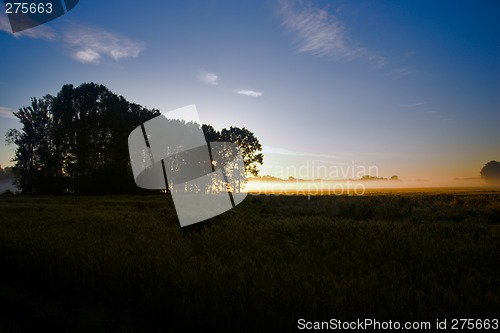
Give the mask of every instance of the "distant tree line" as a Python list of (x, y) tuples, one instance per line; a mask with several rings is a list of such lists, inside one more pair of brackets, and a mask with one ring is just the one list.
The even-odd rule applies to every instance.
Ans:
[(3, 168), (0, 164), (0, 181), (11, 179), (13, 178), (14, 169), (13, 167), (9, 167)]
[(13, 194), (15, 189), (13, 188), (14, 174), (14, 169), (15, 168), (11, 167), (2, 168), (2, 166), (0, 166), (0, 194)]
[[(17, 145), (14, 160), (15, 164), (16, 184), (23, 194), (61, 194), (65, 193), (86, 194), (106, 194), (135, 193), (143, 191), (135, 184), (130, 164), (128, 148), (128, 137), (133, 129), (160, 114), (159, 110), (147, 108), (127, 101), (124, 97), (116, 95), (103, 85), (92, 83), (84, 83), (77, 87), (69, 84), (64, 86), (56, 96), (48, 95), (41, 98), (31, 98), (31, 105), (20, 109), (13, 114), (20, 120), (22, 126), (21, 130), (11, 129), (6, 133), (7, 143)], [(212, 126), (202, 125), (207, 141), (228, 141), (237, 143), (242, 150), (247, 173), (258, 174), (258, 164), (263, 163), (262, 149), (258, 139), (248, 130), (235, 127), (218, 132)]]

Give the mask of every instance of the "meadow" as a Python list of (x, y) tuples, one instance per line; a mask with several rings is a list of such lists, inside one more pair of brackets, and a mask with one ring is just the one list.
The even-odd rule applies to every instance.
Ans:
[(180, 332), (188, 329), (251, 332), (296, 330), (299, 318), (309, 321), (327, 321), (334, 318), (344, 321), (368, 318), (397, 321), (432, 321), (456, 318), (498, 318), (500, 301), (500, 191), (438, 193), (374, 193), (363, 196), (300, 196), (250, 195), (236, 208), (210, 220), (184, 229), (179, 227), (170, 195), (122, 196), (62, 196), (58, 197), (0, 196), (0, 313), (0, 331), (5, 332)]

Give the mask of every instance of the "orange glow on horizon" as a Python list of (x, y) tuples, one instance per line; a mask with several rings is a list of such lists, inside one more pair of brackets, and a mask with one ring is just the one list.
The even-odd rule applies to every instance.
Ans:
[(496, 186), (487, 186), (482, 180), (466, 181), (390, 181), (327, 181), (323, 180), (317, 181), (270, 181), (252, 180), (250, 179), (245, 188), (248, 193), (256, 194), (295, 195), (360, 195), (378, 192), (395, 193), (420, 191), (425, 192), (440, 190), (456, 191), (459, 190), (476, 190), (483, 191), (488, 190), (499, 191), (500, 187)]

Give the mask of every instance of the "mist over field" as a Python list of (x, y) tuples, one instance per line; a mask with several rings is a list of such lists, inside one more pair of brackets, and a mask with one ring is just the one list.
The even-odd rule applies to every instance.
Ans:
[(14, 193), (18, 191), (18, 188), (13, 184), (15, 180), (14, 176), (12, 173), (4, 174), (6, 173), (0, 175), (0, 195), (4, 193), (4, 192), (8, 190)]
[(381, 180), (361, 181), (355, 180), (349, 181), (319, 180), (313, 181), (305, 180), (297, 181), (283, 180), (271, 181), (253, 180), (249, 181), (246, 190), (251, 193), (274, 194), (323, 195), (343, 195), (347, 194), (356, 195), (362, 195), (381, 191), (385, 192), (398, 191), (421, 191), (419, 192), (446, 190), (451, 192), (456, 191), (465, 191), (473, 189), (498, 189), (500, 186), (488, 185), (483, 180), (479, 178), (475, 179), (445, 181), (433, 180), (413, 180), (401, 181)]

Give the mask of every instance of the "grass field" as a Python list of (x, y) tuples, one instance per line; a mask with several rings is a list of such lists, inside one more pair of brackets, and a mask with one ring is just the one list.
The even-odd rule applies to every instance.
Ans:
[(500, 192), (489, 191), (469, 193), (390, 193), (361, 196), (278, 196), (250, 195), (236, 208), (209, 221), (181, 230), (169, 195), (96, 197), (42, 197), (0, 196), (0, 301), (4, 310), (0, 313), (0, 332), (44, 331), (61, 332), (176, 332), (188, 329), (246, 331), (288, 331), (296, 329), (300, 317), (309, 321), (348, 320), (369, 318), (397, 321), (431, 321), (448, 318), (498, 318), (500, 307)]

